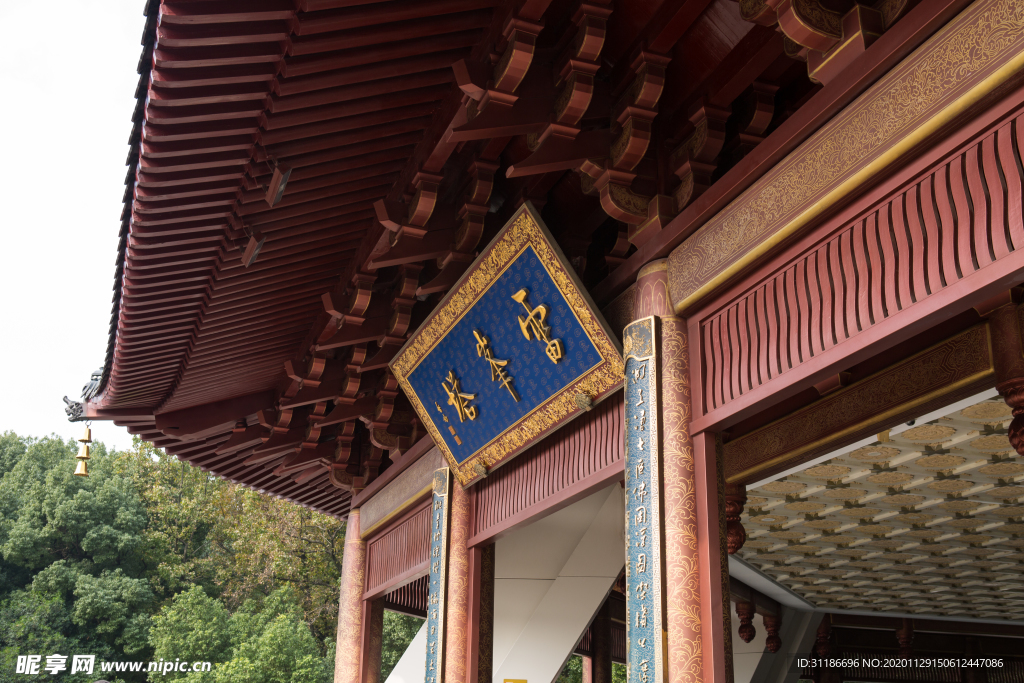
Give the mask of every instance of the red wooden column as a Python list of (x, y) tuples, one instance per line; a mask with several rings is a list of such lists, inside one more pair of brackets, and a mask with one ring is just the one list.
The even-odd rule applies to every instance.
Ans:
[(642, 268), (638, 276), (634, 307), (634, 320), (654, 315), (661, 318), (662, 346), (660, 359), (662, 430), (664, 544), (666, 595), (667, 662), (669, 683), (699, 683), (724, 680), (709, 673), (705, 655), (716, 646), (721, 647), (720, 636), (706, 626), (702, 612), (702, 592), (706, 590), (700, 575), (702, 548), (699, 543), (698, 524), (701, 508), (697, 490), (697, 470), (693, 445), (689, 429), (692, 414), (688, 342), (685, 321), (672, 313), (667, 280), (667, 260), (656, 260)]
[(696, 495), (698, 560), (700, 595), (700, 614), (704, 683), (732, 683), (732, 654), (728, 565), (726, 544), (724, 480), (715, 435), (704, 432), (693, 436)]
[(362, 604), (362, 620), (360, 674), (360, 683), (381, 683), (382, 647), (384, 604), (382, 599), (364, 600)]
[(365, 588), (366, 543), (360, 538), (360, 509), (355, 509), (350, 512), (347, 520), (339, 603), (339, 610), (334, 683), (361, 683), (360, 665), (362, 652), (363, 622), (364, 618), (362, 598)]
[(495, 545), (491, 544), (473, 547), (469, 551), (469, 614), (467, 634), (469, 641), (467, 649), (468, 661), (467, 666), (468, 683), (490, 683), (492, 678), (493, 656), (494, 590)]
[(469, 637), (470, 577), (468, 540), (470, 535), (470, 497), (456, 480), (452, 486), (450, 519), (448, 577), (444, 672), (444, 683), (469, 683)]
[(591, 683), (612, 683), (612, 664), (611, 621), (609, 613), (609, 603), (605, 601), (591, 625), (591, 650), (590, 665)]

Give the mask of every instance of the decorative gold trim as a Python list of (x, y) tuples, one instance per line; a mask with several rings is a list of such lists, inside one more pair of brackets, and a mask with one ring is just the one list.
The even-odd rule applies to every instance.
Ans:
[[(672, 291), (681, 297), (673, 303), (676, 314), (682, 314), (876, 175), (1008, 80), (1024, 66), (1024, 12), (1018, 0), (979, 0), (955, 18), (763, 177), (671, 253), (669, 274)], [(989, 69), (995, 70), (972, 86), (970, 79)], [(816, 195), (820, 198), (808, 205), (803, 204)]]
[[(577, 394), (587, 394), (597, 403), (622, 383), (624, 365), (618, 345), (594, 303), (531, 204), (527, 202), (513, 216), (421, 327), (402, 348), (391, 364), (392, 370), (434, 442), (445, 457), (461, 484), (465, 485), (479, 476), (474, 465), (481, 464), (489, 471), (536, 441), (543, 435), (583, 412), (575, 400)], [(490, 288), (496, 280), (527, 247), (531, 247), (565, 299), (570, 309), (593, 344), (601, 360), (583, 375), (501, 433), (461, 464), (456, 461), (434, 422), (433, 415), (422, 404), (407, 380), (419, 364)]]

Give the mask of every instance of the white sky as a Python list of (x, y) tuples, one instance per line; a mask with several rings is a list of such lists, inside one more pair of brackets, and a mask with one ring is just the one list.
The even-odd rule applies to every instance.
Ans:
[[(58, 0), (47, 3), (0, 1), (0, 64), (3, 93), (0, 97), (0, 186), (4, 189), (0, 223), (0, 277), (2, 328), (0, 332), (0, 432), (12, 430), (22, 435), (41, 436), (51, 433), (79, 438), (83, 425), (67, 423), (62, 396), (78, 397), (91, 372), (103, 365), (107, 340), (121, 203), (144, 19), (142, 0)], [(93, 422), (93, 438), (122, 449), (130, 444), (130, 434), (111, 423)]]

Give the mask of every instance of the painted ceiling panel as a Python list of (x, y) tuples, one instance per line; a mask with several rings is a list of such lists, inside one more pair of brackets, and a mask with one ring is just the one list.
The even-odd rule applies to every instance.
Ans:
[(1024, 606), (1024, 462), (1010, 445), (1006, 434), (1012, 415), (1003, 400), (994, 397), (940, 418), (852, 451), (751, 490), (742, 520), (749, 536), (740, 556), (821, 609), (846, 609), (1010, 620), (1018, 617)]

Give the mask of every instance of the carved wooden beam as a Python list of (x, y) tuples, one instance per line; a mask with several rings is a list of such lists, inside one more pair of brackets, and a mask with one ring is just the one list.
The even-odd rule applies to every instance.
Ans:
[(371, 270), (434, 258), (449, 245), (451, 228), (445, 221), (433, 221), (434, 225), (428, 228), (427, 224), (434, 214), (442, 176), (421, 171), (413, 177), (414, 192), (408, 203), (404, 220), (399, 226), (395, 221), (396, 208), (380, 200), (373, 205), (378, 219), (392, 234), (381, 253), (375, 253), (366, 265)]
[(592, 190), (599, 194), (601, 203), (608, 215), (629, 225), (628, 239), (635, 244), (642, 244), (663, 227), (676, 213), (673, 200), (669, 197), (646, 197), (633, 192), (631, 185), (636, 176), (633, 170), (647, 152), (651, 137), (651, 126), (657, 113), (657, 104), (663, 91), (665, 70), (670, 58), (641, 50), (631, 64), (631, 81), (623, 91), (613, 109), (613, 116), (617, 124), (617, 131), (605, 159), (590, 159), (579, 168), (589, 179), (584, 178), (583, 188), (585, 192)]
[(558, 93), (554, 100), (547, 125), (542, 131), (528, 137), (528, 143), (533, 154), (520, 162), (512, 165), (507, 170), (507, 177), (518, 177), (576, 168), (589, 158), (601, 158), (607, 154), (609, 140), (607, 131), (592, 131), (582, 134), (578, 124), (590, 106), (595, 88), (594, 77), (601, 65), (599, 59), (606, 38), (606, 22), (611, 13), (610, 3), (604, 2), (580, 2), (573, 15), (570, 31), (563, 40), (565, 45), (555, 63), (554, 83)]
[(845, 0), (827, 3), (820, 0), (740, 0), (740, 14), (748, 21), (767, 26), (777, 25), (786, 38), (786, 52), (790, 57), (808, 62), (808, 74), (812, 81), (824, 84), (831, 82), (905, 12), (910, 4), (910, 0), (876, 0), (860, 2)]
[(222, 443), (214, 452), (217, 455), (232, 455), (240, 451), (262, 444), (264, 435), (266, 430), (260, 425), (247, 426), (243, 420), (232, 429), (232, 433), (228, 440)]
[(330, 344), (329, 341), (345, 326), (362, 326), (367, 320), (366, 316), (372, 297), (374, 283), (377, 277), (375, 273), (357, 272), (352, 279), (351, 284), (343, 298), (332, 292), (328, 292), (322, 295), (322, 301), (329, 318), (317, 337), (315, 347), (318, 351), (336, 347), (341, 344)]
[[(536, 89), (545, 90), (543, 79), (528, 79), (533, 88), (525, 88), (525, 82), (534, 59), (537, 38), (544, 25), (517, 16), (513, 13), (507, 18), (502, 33), (502, 39), (498, 54), (491, 56), (495, 61), (491, 77), (485, 84), (483, 73), (479, 66), (461, 62), (453, 67), (457, 83), (468, 101), (464, 101), (465, 121), (451, 130), (447, 137), (448, 142), (457, 142), (533, 132), (547, 122), (548, 101), (552, 94), (537, 96)], [(526, 92), (516, 92), (523, 84)]]
[(455, 283), (475, 257), (475, 250), (483, 233), (484, 221), (489, 209), (490, 197), (498, 164), (480, 159), (476, 159), (469, 165), (468, 172), (470, 179), (463, 201), (458, 213), (460, 221), (459, 227), (454, 236), (454, 244), (443, 256), (439, 257), (440, 272), (429, 281), (416, 289), (416, 297), (446, 291)]

